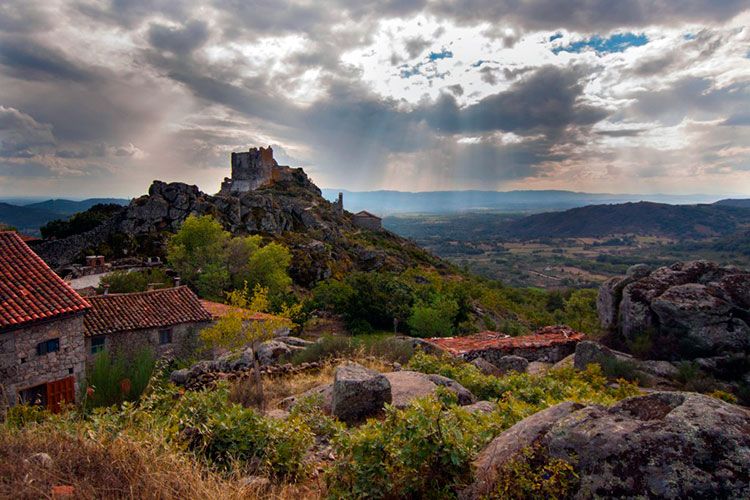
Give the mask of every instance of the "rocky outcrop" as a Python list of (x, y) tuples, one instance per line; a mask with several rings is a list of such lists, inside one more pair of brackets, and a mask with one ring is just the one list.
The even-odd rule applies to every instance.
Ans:
[(300, 169), (292, 169), (290, 174), (275, 180), (271, 185), (248, 191), (222, 195), (209, 195), (200, 191), (197, 186), (177, 182), (169, 183), (154, 181), (145, 195), (135, 199), (120, 213), (91, 231), (59, 240), (40, 242), (34, 250), (55, 269), (81, 260), (85, 254), (105, 248), (120, 254), (148, 256), (165, 256), (167, 236), (177, 230), (189, 215), (212, 215), (233, 235), (260, 234), (290, 247), (293, 257), (289, 272), (297, 284), (307, 286), (331, 276), (334, 269), (342, 271), (355, 270), (369, 271), (379, 269), (398, 271), (417, 265), (442, 265), (439, 261), (411, 242), (388, 232), (379, 232), (377, 238), (389, 240), (387, 245), (367, 244), (367, 238), (350, 238), (351, 234), (363, 232), (353, 224), (351, 214), (337, 210), (335, 205), (322, 198), (320, 191)]
[(723, 267), (707, 261), (693, 261), (656, 269), (650, 273), (645, 267), (632, 268), (626, 277), (609, 279), (600, 289), (597, 306), (602, 326), (615, 333), (616, 340), (626, 345), (645, 335), (650, 336), (653, 346), (651, 355), (669, 359), (690, 359), (750, 351), (750, 309), (750, 274), (734, 267)]
[(572, 465), (579, 479), (575, 498), (747, 498), (750, 493), (750, 411), (707, 396), (692, 393), (658, 392), (648, 395), (625, 399), (609, 408), (594, 405), (583, 408), (573, 403), (562, 403), (523, 420), (495, 438), (476, 460), (476, 481), (462, 494), (466, 498), (477, 498), (493, 492), (500, 470), (513, 459), (520, 459), (523, 448), (534, 448), (538, 455), (546, 459), (562, 460)]
[(392, 399), (390, 382), (384, 375), (355, 363), (337, 367), (334, 377), (332, 400), (332, 413), (341, 420), (347, 423), (356, 423), (381, 411), (386, 403), (391, 403)]

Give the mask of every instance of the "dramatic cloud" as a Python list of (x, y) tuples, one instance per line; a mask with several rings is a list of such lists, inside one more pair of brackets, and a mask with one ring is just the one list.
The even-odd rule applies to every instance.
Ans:
[(630, 2), (531, 0), (397, 0), (333, 1), (324, 5), (306, 0), (206, 0), (7, 0), (0, 5), (0, 195), (138, 196), (154, 178), (195, 183), (213, 192), (228, 172), (229, 152), (272, 143), (280, 161), (303, 166), (321, 186), (355, 189), (469, 189), (555, 188), (596, 191), (652, 191), (750, 194), (750, 44), (750, 9), (746, 1), (640, 0)]

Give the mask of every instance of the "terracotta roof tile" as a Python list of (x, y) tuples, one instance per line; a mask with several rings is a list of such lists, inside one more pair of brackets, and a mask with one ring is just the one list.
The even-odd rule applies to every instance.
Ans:
[(61, 315), (84, 311), (90, 307), (89, 303), (64, 282), (38, 255), (31, 250), (16, 232), (0, 232), (0, 330), (17, 327), (33, 321), (48, 319)]
[(182, 323), (212, 321), (212, 315), (205, 309), (196, 295), (186, 285), (174, 288), (169, 288), (137, 293), (100, 295), (89, 297), (91, 309), (84, 319), (85, 335), (89, 336), (123, 331), (174, 326)]
[(566, 326), (547, 326), (529, 335), (514, 337), (495, 332), (488, 331), (469, 336), (459, 337), (431, 338), (426, 340), (432, 343), (454, 355), (463, 355), (475, 351), (481, 351), (491, 349), (506, 351), (522, 348), (538, 348), (570, 343), (576, 343), (584, 339), (585, 335)]

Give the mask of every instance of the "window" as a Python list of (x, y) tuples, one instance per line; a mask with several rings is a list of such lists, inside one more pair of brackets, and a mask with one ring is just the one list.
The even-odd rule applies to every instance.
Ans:
[(96, 337), (92, 337), (91, 342), (91, 354), (95, 354), (100, 352), (105, 349), (105, 336), (98, 336)]
[(45, 355), (49, 353), (56, 352), (60, 350), (60, 345), (59, 338), (54, 338), (37, 344), (37, 355)]
[(159, 333), (159, 342), (161, 345), (168, 344), (172, 343), (172, 331), (170, 330), (160, 330)]

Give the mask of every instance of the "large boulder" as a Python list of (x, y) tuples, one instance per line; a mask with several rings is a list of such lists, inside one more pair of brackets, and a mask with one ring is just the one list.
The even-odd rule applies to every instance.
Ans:
[(478, 457), (476, 480), (466, 492), (474, 497), (492, 493), (500, 469), (512, 460), (521, 458), (521, 449), (535, 447), (537, 455), (546, 459), (562, 460), (571, 464), (579, 478), (575, 498), (746, 498), (750, 495), (750, 413), (747, 409), (699, 394), (674, 392), (657, 392), (650, 394), (626, 399), (609, 408), (594, 405), (579, 409), (556, 406), (525, 419), (498, 436)]
[(495, 365), (499, 370), (501, 374), (506, 374), (513, 372), (524, 373), (529, 365), (529, 361), (524, 357), (513, 355), (507, 355), (501, 357), (494, 362)]
[(392, 402), (391, 386), (389, 381), (384, 375), (355, 363), (337, 367), (334, 377), (332, 401), (332, 413), (341, 420), (348, 423), (355, 423), (380, 412), (383, 408), (384, 404)]
[(720, 356), (729, 353), (746, 352), (750, 350), (750, 311), (750, 273), (731, 266), (720, 266), (711, 262), (699, 260), (691, 262), (679, 263), (647, 272), (645, 268), (632, 268), (626, 277), (610, 279), (601, 286), (597, 303), (597, 309), (602, 326), (615, 333), (614, 340), (622, 345), (628, 345), (644, 336), (648, 336), (652, 347), (648, 355), (657, 358), (675, 360)]
[(521, 421), (495, 438), (477, 457), (474, 462), (475, 480), (468, 488), (461, 493), (460, 497), (466, 499), (482, 498), (491, 495), (502, 467), (519, 455), (524, 448), (532, 446), (544, 436), (557, 421), (584, 407), (578, 403), (564, 402), (539, 412)]
[(292, 353), (293, 347), (280, 340), (270, 340), (262, 343), (257, 349), (257, 356), (259, 363), (263, 366), (271, 365), (278, 362), (279, 359)]
[(392, 399), (391, 404), (398, 408), (403, 408), (409, 405), (412, 400), (416, 398), (432, 395), (441, 386), (456, 394), (459, 405), (469, 405), (477, 401), (472, 393), (455, 381), (449, 378), (438, 375), (425, 374), (418, 372), (403, 370), (383, 374), (389, 381), (391, 388)]

